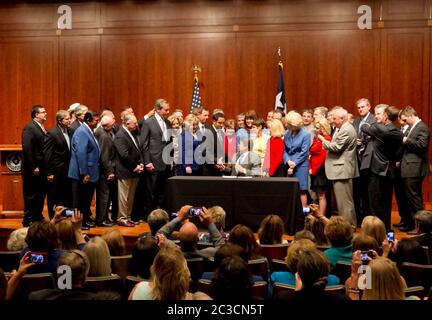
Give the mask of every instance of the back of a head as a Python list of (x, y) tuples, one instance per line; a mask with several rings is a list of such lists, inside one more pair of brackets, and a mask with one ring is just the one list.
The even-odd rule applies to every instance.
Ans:
[(306, 252), (316, 250), (316, 246), (311, 240), (305, 239), (299, 239), (301, 240), (296, 240), (291, 243), (287, 250), (287, 255), (285, 259), (288, 271), (289, 271), (293, 274), (297, 272), (297, 268), (298, 262), (301, 256)]
[(314, 288), (324, 290), (328, 280), (327, 278), (330, 272), (330, 266), (328, 261), (325, 255), (320, 251), (316, 249), (316, 250), (307, 251), (302, 254), (297, 265), (297, 271), (302, 281), (303, 288)]
[(379, 250), (379, 246), (377, 241), (373, 237), (363, 234), (359, 234), (361, 235), (356, 236), (353, 241), (353, 252), (358, 251), (356, 250), (364, 251), (375, 250), (378, 254)]
[(307, 215), (305, 219), (305, 222), (304, 229), (310, 231), (314, 236), (316, 240), (316, 244), (319, 245), (328, 245), (328, 240), (326, 236), (324, 231), (325, 229), (325, 224), (322, 220), (317, 218), (312, 215)]
[(19, 251), (26, 247), (27, 245), (25, 241), (26, 235), (27, 237), (28, 227), (24, 227), (15, 230), (10, 234), (7, 242), (7, 249), (10, 251)]
[(231, 230), (229, 238), (229, 242), (236, 244), (242, 247), (244, 250), (248, 260), (252, 258), (252, 257), (260, 252), (259, 247), (256, 241), (253, 233), (251, 229), (244, 225), (238, 224)]
[(225, 221), (226, 213), (224, 209), (220, 206), (214, 206), (210, 208), (209, 207), (208, 211), (210, 214), (214, 223), (218, 230), (223, 230), (225, 227)]
[(55, 226), (57, 233), (60, 248), (64, 250), (71, 250), (76, 249), (76, 241), (75, 232), (72, 221), (67, 218), (63, 218), (55, 224)]
[(308, 230), (301, 230), (297, 232), (296, 233), (294, 237), (294, 241), (296, 241), (306, 239), (311, 241), (315, 243), (316, 243), (316, 239), (313, 233)]
[(111, 275), (111, 262), (109, 250), (107, 243), (101, 237), (95, 236), (86, 244), (83, 250), (86, 253), (89, 260), (90, 266), (89, 276), (93, 277), (102, 276), (107, 276)]
[(419, 210), (415, 215), (415, 220), (417, 224), (419, 233), (425, 233), (427, 234), (432, 232), (432, 211), (424, 210)]
[(72, 279), (72, 287), (77, 288), (82, 288), (86, 281), (87, 276), (89, 272), (90, 265), (89, 260), (86, 254), (82, 251), (76, 249), (67, 252), (60, 257), (58, 261), (59, 266), (65, 265), (71, 267)]
[(156, 235), (157, 231), (163, 226), (167, 223), (169, 222), (169, 217), (168, 213), (164, 210), (160, 209), (156, 209), (151, 212), (150, 213), (147, 219), (147, 222), (149, 225), (151, 232), (152, 235)]
[(380, 246), (382, 243), (386, 238), (386, 229), (385, 225), (382, 220), (375, 216), (366, 216), (363, 220), (361, 226), (361, 233), (364, 234), (368, 235), (372, 237), (377, 241)]
[(407, 262), (419, 264), (428, 264), (428, 258), (427, 254), (423, 248), (418, 241), (408, 238), (402, 238), (398, 242), (395, 254), (395, 260), (400, 271), (403, 262)]
[(350, 245), (352, 240), (353, 235), (353, 231), (351, 225), (347, 220), (340, 216), (332, 216), (329, 220), (325, 227), (324, 232), (332, 247), (345, 247)]
[(118, 229), (109, 229), (102, 235), (102, 239), (104, 239), (108, 246), (109, 250), (111, 256), (119, 256), (124, 255), (126, 251), (126, 247), (124, 238), (121, 233)]
[(29, 228), (27, 234), (25, 241), (28, 246), (30, 251), (45, 252), (51, 252), (58, 247), (58, 241), (56, 229), (52, 223), (45, 220), (32, 223)]
[(196, 245), (199, 239), (198, 236), (198, 230), (195, 224), (194, 224), (190, 222), (187, 222), (183, 224), (178, 233), (178, 238), (180, 242), (181, 247), (188, 251), (191, 250), (191, 251), (195, 250)]
[(144, 279), (150, 279), (150, 268), (153, 263), (155, 257), (159, 251), (159, 247), (156, 242), (155, 238), (149, 235), (144, 235), (139, 237), (132, 251), (132, 260), (133, 268), (138, 276)]
[(258, 233), (260, 244), (269, 244), (267, 245), (276, 244), (282, 244), (282, 238), (284, 230), (284, 224), (282, 220), (279, 216), (275, 215), (267, 215), (262, 221)]
[(236, 301), (241, 300), (251, 300), (251, 283), (250, 274), (247, 262), (238, 256), (234, 255), (223, 259), (216, 271), (212, 280), (212, 297), (216, 300)]
[(387, 258), (379, 257), (371, 260), (368, 265), (370, 269), (371, 281), (371, 288), (366, 287), (363, 292), (362, 300), (400, 300), (404, 299), (403, 285), (400, 274), (396, 266), (396, 264)]
[(160, 249), (159, 254), (157, 254), (151, 267), (151, 278), (154, 284), (154, 288), (152, 291), (152, 295), (155, 300), (181, 300), (185, 298), (189, 288), (190, 277), (190, 273), (187, 267), (186, 260), (183, 255), (183, 254), (177, 246), (165, 246)]
[(214, 256), (214, 263), (215, 267), (218, 267), (222, 261), (224, 259), (227, 257), (237, 255), (235, 256), (239, 256), (244, 259), (247, 260), (244, 250), (242, 247), (236, 244), (231, 243), (227, 243), (223, 244), (216, 252)]

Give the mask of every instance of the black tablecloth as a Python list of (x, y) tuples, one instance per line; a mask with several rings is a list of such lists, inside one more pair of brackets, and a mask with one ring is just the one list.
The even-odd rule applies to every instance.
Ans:
[(180, 207), (187, 204), (199, 207), (204, 206), (208, 208), (215, 205), (223, 207), (226, 212), (226, 226), (227, 230), (240, 223), (246, 225), (256, 232), (262, 219), (269, 214), (275, 214), (280, 216), (284, 222), (286, 231), (290, 235), (303, 228), (304, 217), (300, 200), (298, 180), (294, 178), (234, 178), (212, 177), (178, 177), (169, 178), (162, 207), (169, 213), (177, 212)]

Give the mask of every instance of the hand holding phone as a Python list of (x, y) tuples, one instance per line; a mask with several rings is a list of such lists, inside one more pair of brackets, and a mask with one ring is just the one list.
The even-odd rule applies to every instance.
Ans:
[(387, 240), (390, 242), (394, 242), (394, 231), (390, 230), (387, 234)]
[(73, 213), (73, 209), (71, 208), (65, 208), (65, 210), (63, 210), (62, 215), (62, 216), (67, 217), (72, 217)]
[(310, 214), (311, 212), (311, 211), (310, 207), (304, 207), (303, 209), (303, 213), (305, 216)]
[(203, 211), (202, 212), (202, 208), (198, 207), (191, 207), (189, 210), (189, 217), (197, 217), (201, 215)]
[(31, 263), (40, 264), (44, 264), (48, 263), (47, 257), (47, 253), (45, 252), (30, 252), (29, 257), (29, 259)]

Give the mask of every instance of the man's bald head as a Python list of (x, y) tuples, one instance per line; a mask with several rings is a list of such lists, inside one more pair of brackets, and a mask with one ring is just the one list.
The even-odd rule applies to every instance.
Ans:
[(178, 234), (178, 238), (180, 241), (182, 247), (189, 248), (193, 249), (198, 241), (198, 230), (194, 223), (188, 222), (187, 222), (183, 224), (183, 225), (180, 229)]

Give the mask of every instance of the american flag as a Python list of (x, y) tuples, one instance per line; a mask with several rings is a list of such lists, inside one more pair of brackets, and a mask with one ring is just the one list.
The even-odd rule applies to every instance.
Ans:
[(194, 80), (194, 87), (193, 91), (192, 100), (190, 107), (190, 111), (194, 110), (193, 109), (201, 107), (202, 102), (201, 101), (199, 86), (198, 80), (196, 77)]

